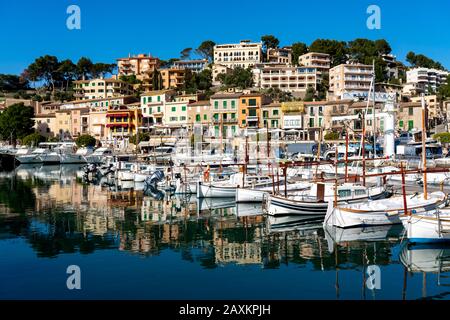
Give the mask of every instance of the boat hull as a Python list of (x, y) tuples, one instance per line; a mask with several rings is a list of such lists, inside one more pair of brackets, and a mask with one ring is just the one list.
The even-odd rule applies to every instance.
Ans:
[[(325, 201), (298, 201), (276, 196), (269, 196), (268, 201), (268, 207), (267, 205), (269, 215), (325, 215), (328, 209), (329, 203)], [(342, 201), (338, 201), (338, 205), (346, 203), (356, 203), (369, 200), (367, 197), (362, 197), (360, 198), (346, 199)], [(371, 199), (374, 200), (386, 198), (389, 194), (385, 191), (377, 194), (371, 194)]]
[(200, 198), (235, 198), (236, 194), (236, 187), (230, 186), (216, 186), (209, 184), (204, 184), (198, 181), (197, 186), (197, 197)]
[(402, 222), (407, 232), (407, 238), (410, 243), (429, 243), (446, 242), (450, 242), (450, 216), (445, 219), (438, 219), (429, 215), (426, 216), (418, 214), (414, 214), (406, 217), (402, 217)]

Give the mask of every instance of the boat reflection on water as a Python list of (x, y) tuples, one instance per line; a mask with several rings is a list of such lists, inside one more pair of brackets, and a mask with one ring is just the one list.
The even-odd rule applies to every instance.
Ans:
[(422, 245), (412, 246), (404, 245), (399, 258), (401, 262), (407, 269), (410, 272), (417, 273), (415, 272), (435, 273), (450, 272), (450, 245), (442, 246), (444, 245), (427, 245)]
[[(450, 268), (450, 244), (440, 244), (423, 244), (415, 245), (407, 244), (403, 245), (402, 249), (399, 255), (399, 259), (404, 267), (403, 286), (402, 297), (404, 301), (407, 297), (407, 290), (409, 286), (414, 289), (413, 274), (422, 274), (421, 289), (421, 299), (447, 299), (450, 294), (447, 290), (443, 292), (438, 291), (434, 294), (430, 294), (430, 291), (435, 292), (436, 288), (450, 286), (449, 276)], [(436, 281), (430, 281), (426, 276), (431, 274), (436, 276)], [(417, 294), (416, 289), (411, 294)], [(412, 285), (407, 283), (413, 281)], [(408, 273), (411, 275), (409, 278)]]
[(203, 211), (208, 211), (213, 212), (218, 210), (219, 209), (226, 209), (230, 208), (233, 214), (237, 213), (236, 212), (236, 206), (233, 198), (198, 198), (197, 201), (197, 209), (199, 213)]
[(394, 225), (372, 226), (367, 227), (345, 228), (341, 228), (329, 225), (322, 225), (325, 233), (325, 238), (328, 244), (328, 249), (331, 254), (334, 250), (336, 245), (347, 245), (352, 242), (367, 242), (390, 241), (396, 242), (398, 241), (403, 229), (401, 225)]
[(263, 212), (262, 205), (258, 203), (237, 203), (236, 206), (236, 216), (239, 217), (256, 216), (263, 215)]
[(276, 233), (298, 231), (306, 231), (311, 230), (316, 231), (321, 228), (323, 221), (323, 216), (271, 216), (269, 215), (266, 220), (267, 224), (267, 228), (269, 233)]

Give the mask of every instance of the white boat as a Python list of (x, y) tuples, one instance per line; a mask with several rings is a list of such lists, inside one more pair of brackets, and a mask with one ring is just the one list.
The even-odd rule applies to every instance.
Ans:
[(102, 163), (105, 158), (113, 155), (113, 153), (111, 149), (105, 147), (101, 147), (96, 149), (95, 149), (93, 153), (89, 155), (86, 156), (86, 159), (87, 163)]
[(435, 163), (437, 167), (450, 167), (450, 157), (446, 158), (442, 158), (434, 159)]
[(134, 177), (134, 181), (136, 182), (143, 183), (146, 179), (148, 177), (155, 171), (155, 167), (151, 165), (143, 164), (138, 164), (137, 163), (135, 171), (136, 170)]
[(118, 165), (119, 170), (117, 172), (117, 179), (121, 181), (134, 181), (135, 175), (134, 166), (135, 168), (135, 163), (125, 162), (120, 162)]
[[(288, 196), (287, 198), (276, 195), (269, 195), (267, 201), (267, 210), (269, 215), (325, 215), (327, 211), (329, 201), (334, 201), (334, 184), (326, 183), (317, 183), (312, 185), (311, 189), (297, 194)], [(337, 193), (336, 193), (338, 204), (349, 203), (355, 203), (365, 201), (369, 199), (382, 199), (391, 195), (384, 186), (368, 188), (363, 186), (347, 183), (337, 187)]]
[(446, 242), (450, 242), (450, 208), (437, 208), (439, 209), (431, 210), (426, 212), (414, 213), (408, 216), (402, 216), (401, 221), (406, 231), (407, 240), (411, 243), (423, 243)]
[[(236, 188), (236, 203), (262, 203), (265, 196), (272, 193), (274, 189), (273, 186), (264, 186), (266, 187), (252, 188)], [(286, 189), (288, 192), (305, 190), (311, 187), (311, 183), (298, 182), (300, 183), (287, 183)], [(280, 193), (282, 193), (286, 190), (283, 183), (279, 188)], [(276, 185), (275, 190), (278, 190), (278, 187)]]
[(64, 153), (60, 154), (60, 163), (63, 164), (80, 164), (87, 163), (86, 156), (87, 156), (93, 153), (93, 150), (90, 148), (80, 148), (74, 153)]
[[(238, 173), (230, 176), (230, 179), (222, 182), (197, 182), (197, 198), (236, 198), (236, 189), (243, 185), (243, 177), (242, 173)], [(244, 181), (244, 185), (253, 188), (267, 187), (272, 185), (273, 182), (271, 178), (267, 176), (259, 176), (245, 175)]]
[[(450, 183), (450, 173), (444, 172), (439, 172), (437, 173), (427, 173), (427, 184), (438, 185), (442, 184), (447, 185)], [(422, 183), (423, 183), (423, 179), (419, 178), (418, 180)]]
[(51, 151), (47, 150), (49, 149), (41, 148), (36, 148), (30, 153), (29, 153), (22, 155), (20, 154), (16, 154), (16, 159), (22, 164), (29, 164), (42, 163), (42, 161), (41, 156)]
[[(404, 200), (403, 196), (396, 196), (388, 199), (384, 199), (351, 204), (339, 204), (336, 208), (331, 201), (325, 219), (324, 224), (343, 228), (367, 226), (397, 224), (401, 223), (400, 215), (404, 214)], [(415, 214), (421, 212), (431, 211), (444, 206), (447, 198), (443, 192), (435, 192), (429, 194), (428, 198), (426, 201), (423, 194), (410, 196), (406, 197), (407, 209)]]

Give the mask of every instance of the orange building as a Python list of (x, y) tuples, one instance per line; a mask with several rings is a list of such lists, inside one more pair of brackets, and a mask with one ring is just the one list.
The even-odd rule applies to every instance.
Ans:
[(249, 94), (240, 95), (239, 102), (238, 116), (239, 126), (242, 128), (248, 127), (249, 128), (263, 128), (263, 122), (261, 116), (261, 105), (270, 103), (270, 99), (262, 94), (256, 93), (249, 93)]

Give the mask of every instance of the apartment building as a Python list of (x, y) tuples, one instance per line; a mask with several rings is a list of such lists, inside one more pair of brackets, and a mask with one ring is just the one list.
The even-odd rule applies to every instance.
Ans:
[(302, 66), (307, 67), (316, 68), (318, 72), (324, 73), (328, 72), (331, 66), (331, 59), (329, 54), (313, 52), (309, 52), (299, 57), (298, 62), (299, 66)]
[(173, 128), (188, 127), (188, 107), (187, 109), (188, 102), (184, 101), (173, 101), (165, 103), (163, 121), (163, 125)]
[(270, 100), (267, 96), (257, 93), (248, 93), (240, 96), (239, 100), (238, 115), (238, 122), (240, 128), (262, 128), (264, 123), (262, 119), (262, 105), (270, 104)]
[(275, 102), (268, 104), (264, 104), (261, 106), (262, 118), (262, 123), (263, 127), (268, 127), (269, 129), (273, 129), (280, 128), (281, 126), (281, 103), (273, 103)]
[(75, 93), (74, 96), (80, 100), (88, 100), (101, 99), (131, 95), (135, 92), (132, 85), (126, 82), (112, 78), (108, 79), (97, 78), (99, 79), (86, 80), (82, 80), (74, 81), (74, 89)]
[[(431, 121), (430, 125), (435, 124), (439, 124), (445, 120), (446, 118), (446, 111), (445, 111), (443, 102), (441, 101), (437, 95), (427, 95), (429, 96), (424, 96), (424, 99), (426, 104), (427, 110), (427, 114), (429, 121)], [(421, 97), (412, 97), (411, 96), (410, 101), (414, 103), (421, 103)]]
[(174, 101), (176, 93), (176, 91), (172, 90), (161, 90), (159, 91), (151, 91), (141, 94), (141, 110), (144, 120), (144, 126), (156, 125), (162, 125), (165, 112), (165, 105), (167, 102)]
[(106, 134), (110, 140), (115, 139), (121, 139), (129, 137), (136, 134), (136, 132), (142, 124), (142, 114), (140, 108), (132, 109), (126, 106), (111, 106), (107, 108), (106, 117), (106, 126), (107, 130)]
[(53, 137), (55, 136), (55, 132), (57, 132), (56, 123), (56, 118), (55, 113), (48, 113), (44, 114), (40, 114), (36, 115), (33, 119), (35, 122), (34, 129), (41, 135), (47, 138), (49, 137)]
[(402, 131), (421, 130), (422, 124), (422, 106), (420, 102), (408, 102), (404, 103), (400, 103), (400, 105), (397, 114), (397, 128)]
[(89, 108), (74, 108), (70, 109), (62, 109), (55, 112), (54, 127), (53, 126), (54, 135), (58, 135), (62, 140), (78, 138), (77, 137), (81, 135), (88, 133), (88, 128)]
[(270, 48), (267, 50), (267, 54), (266, 61), (270, 63), (278, 63), (291, 65), (292, 63), (292, 48), (290, 47), (284, 47), (282, 48)]
[(450, 73), (446, 71), (424, 68), (415, 68), (407, 71), (407, 85), (405, 89), (405, 94), (422, 94), (420, 93), (432, 94), (436, 92), (440, 87), (441, 85), (445, 84)]
[(151, 83), (151, 76), (154, 71), (159, 68), (160, 64), (160, 60), (157, 58), (150, 55), (144, 54), (133, 55), (135, 56), (130, 55), (126, 58), (121, 58), (117, 59), (118, 71), (118, 75), (120, 76), (124, 75), (125, 76), (135, 75), (137, 79), (142, 80), (140, 81), (150, 80), (149, 82)]
[(232, 73), (232, 69), (229, 67), (219, 64), (213, 64), (212, 69), (212, 85), (216, 86), (220, 85), (219, 76), (221, 74), (230, 74)]
[[(127, 95), (128, 96), (123, 96), (104, 98), (95, 99), (77, 100), (64, 103), (60, 103), (55, 111), (62, 109), (85, 108), (97, 108), (106, 107), (117, 105), (127, 105), (136, 102), (137, 100), (135, 96)], [(42, 106), (42, 109), (48, 107), (46, 106)], [(53, 106), (49, 106), (53, 111)]]
[(211, 102), (208, 100), (200, 100), (202, 101), (197, 101), (189, 103), (187, 107), (188, 107), (188, 122), (192, 124), (203, 124), (207, 126), (209, 126), (211, 119)]
[(243, 93), (216, 93), (210, 97), (211, 111), (211, 118), (215, 137), (230, 138), (234, 137), (235, 135), (239, 133), (238, 112), (239, 106), (239, 100)]
[(108, 107), (98, 107), (96, 108), (90, 108), (88, 122), (88, 133), (93, 136), (98, 140), (102, 141), (107, 139), (107, 132), (106, 128), (107, 122), (107, 117)]
[(298, 67), (284, 66), (277, 64), (257, 64), (253, 70), (254, 82), (255, 86), (262, 89), (277, 88), (281, 90), (294, 93), (298, 93), (304, 96), (308, 88), (312, 88), (316, 90), (318, 85), (322, 79), (316, 68), (310, 67)]
[(199, 73), (205, 69), (208, 65), (208, 60), (206, 59), (199, 59), (195, 60), (180, 60), (176, 61), (172, 64), (172, 68), (177, 69), (185, 69), (190, 70), (195, 73)]
[(184, 78), (186, 73), (186, 69), (174, 68), (168, 68), (166, 69), (161, 69), (160, 72), (162, 80), (162, 85), (164, 89), (178, 89), (182, 87), (184, 83)]
[(343, 93), (351, 93), (355, 95), (363, 94), (368, 92), (373, 75), (373, 69), (371, 65), (367, 65), (356, 63), (354, 64), (342, 64), (330, 69), (329, 72), (329, 91), (333, 93), (334, 98), (342, 98)]
[(247, 68), (262, 62), (262, 42), (253, 43), (248, 40), (243, 40), (236, 44), (223, 44), (214, 46), (214, 64), (220, 64), (233, 69), (237, 67)]

